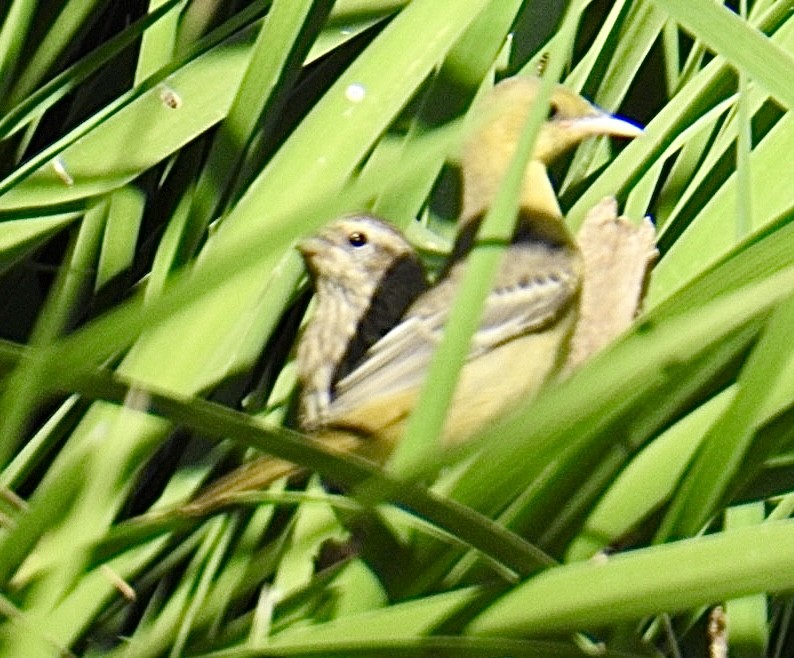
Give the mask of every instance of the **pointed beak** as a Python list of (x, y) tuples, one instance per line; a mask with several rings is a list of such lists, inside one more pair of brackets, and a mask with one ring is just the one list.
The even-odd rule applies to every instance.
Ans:
[(318, 235), (314, 235), (303, 239), (297, 243), (296, 248), (302, 257), (305, 266), (311, 277), (317, 277), (322, 269), (324, 260), (327, 260), (329, 253), (329, 244), (326, 239)]
[(588, 135), (606, 135), (630, 138), (634, 138), (644, 133), (642, 128), (624, 119), (604, 113), (579, 118), (575, 120), (576, 126), (578, 130)]
[(315, 257), (326, 249), (328, 245), (327, 241), (323, 238), (317, 235), (301, 239), (296, 246), (297, 249), (303, 258), (308, 261)]

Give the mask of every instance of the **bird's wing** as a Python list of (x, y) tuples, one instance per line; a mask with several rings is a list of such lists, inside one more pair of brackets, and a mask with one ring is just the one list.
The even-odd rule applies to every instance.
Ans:
[[(402, 322), (379, 341), (370, 349), (364, 361), (335, 385), (334, 396), (328, 409), (330, 418), (343, 414), (368, 400), (381, 394), (397, 393), (411, 388), (426, 369), (434, 349), (440, 337), (440, 332), (433, 327), (433, 321), (441, 318), (424, 319), (416, 317), (411, 317)], [(375, 390), (378, 394), (372, 395)]]
[(580, 279), (578, 253), (566, 247), (556, 248), (539, 245), (514, 245), (508, 249), (493, 287), (486, 299), (478, 330), (473, 335), (469, 358), (473, 358), (519, 336), (543, 330), (558, 319), (567, 310), (578, 295)]
[[(579, 280), (576, 256), (570, 253), (563, 257), (556, 250), (515, 245), (507, 250), (494, 287), (486, 298), (479, 327), (473, 336), (468, 359), (473, 359), (503, 343), (525, 334), (540, 331), (549, 326), (568, 310), (577, 297)], [(419, 298), (406, 314), (405, 319), (371, 347), (363, 361), (335, 385), (334, 397), (329, 408), (329, 419), (338, 418), (377, 397), (395, 395), (420, 386), (449, 314), (449, 305), (458, 286), (465, 262), (460, 264), (457, 271), (453, 268), (448, 277)]]

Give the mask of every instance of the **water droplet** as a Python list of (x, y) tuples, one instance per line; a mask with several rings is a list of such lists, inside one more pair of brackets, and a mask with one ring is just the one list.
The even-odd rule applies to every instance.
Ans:
[(360, 103), (364, 99), (366, 95), (366, 91), (363, 85), (357, 83), (353, 83), (346, 88), (345, 94), (346, 98), (351, 102), (356, 103)]

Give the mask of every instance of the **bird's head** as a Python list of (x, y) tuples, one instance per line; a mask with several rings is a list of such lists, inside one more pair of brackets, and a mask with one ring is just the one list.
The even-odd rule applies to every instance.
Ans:
[(300, 241), (297, 247), (317, 287), (324, 281), (332, 281), (337, 285), (356, 289), (376, 286), (383, 275), (402, 259), (416, 259), (415, 251), (399, 231), (386, 222), (371, 215), (362, 214), (346, 216), (332, 222), (315, 234)]
[[(517, 76), (504, 80), (496, 85), (483, 100), (473, 131), (464, 146), (462, 162), (464, 197), (464, 214), (479, 212), (491, 203), (506, 170), (510, 163), (529, 113), (537, 99), (541, 83), (539, 78)], [(642, 134), (642, 129), (627, 120), (612, 115), (596, 107), (576, 93), (561, 85), (557, 85), (552, 93), (546, 118), (538, 133), (525, 180), (524, 200), (531, 204), (532, 176), (545, 175), (545, 167), (588, 137), (606, 135), (632, 138)], [(547, 182), (538, 179), (534, 188), (546, 191)]]

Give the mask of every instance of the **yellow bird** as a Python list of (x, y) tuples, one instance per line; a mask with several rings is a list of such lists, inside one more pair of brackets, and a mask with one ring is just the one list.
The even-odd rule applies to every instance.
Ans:
[[(479, 329), (475, 332), (447, 417), (443, 436), (445, 443), (461, 442), (523, 399), (532, 396), (551, 377), (567, 355), (567, 344), (577, 317), (582, 268), (577, 246), (566, 228), (545, 166), (590, 135), (636, 136), (642, 131), (631, 123), (603, 112), (559, 84), (552, 94), (548, 117), (538, 135), (531, 160), (524, 173), (519, 212), (512, 242), (506, 251), (483, 309)], [(464, 196), (461, 225), (451, 260), (443, 277), (410, 306), (397, 326), (369, 349), (363, 361), (352, 372), (335, 383), (333, 399), (323, 423), (322, 437), (326, 440), (349, 433), (370, 439), (369, 453), (380, 460), (388, 455), (402, 434), (404, 421), (413, 407), (434, 350), (439, 341), (466, 265), (478, 224), (492, 202), (512, 158), (518, 138), (541, 85), (538, 78), (511, 78), (496, 85), (483, 104), (475, 131), (465, 145), (462, 162)]]
[[(538, 92), (539, 80), (531, 78), (513, 78), (497, 84), (483, 103), (475, 130), (463, 148), (463, 208), (459, 233), (450, 262), (439, 281), (426, 291), (412, 249), (399, 233), (371, 217), (359, 216), (336, 221), (300, 248), (313, 278), (319, 301), (298, 346), (298, 374), (302, 388), (300, 426), (339, 452), (352, 450), (377, 462), (385, 461), (400, 437), (449, 314), (480, 219), (491, 204), (515, 150), (518, 137)], [(534, 395), (562, 363), (576, 318), (581, 277), (581, 261), (576, 245), (566, 228), (546, 168), (554, 159), (591, 135), (637, 136), (642, 131), (632, 124), (601, 111), (570, 90), (558, 85), (552, 95), (549, 114), (539, 133), (530, 163), (525, 171), (515, 232), (486, 301), (444, 426), (445, 443), (463, 441), (521, 400)], [(279, 460), (265, 458), (222, 480), (190, 504), (196, 510), (213, 508), (232, 492), (261, 487), (299, 468)], [(368, 302), (378, 287), (381, 294), (403, 277), (383, 277), (392, 267), (390, 261), (411, 263), (408, 288), (384, 293), (396, 300), (376, 323), (378, 330), (359, 335), (372, 319)], [(352, 244), (364, 234), (374, 254), (369, 262)]]

